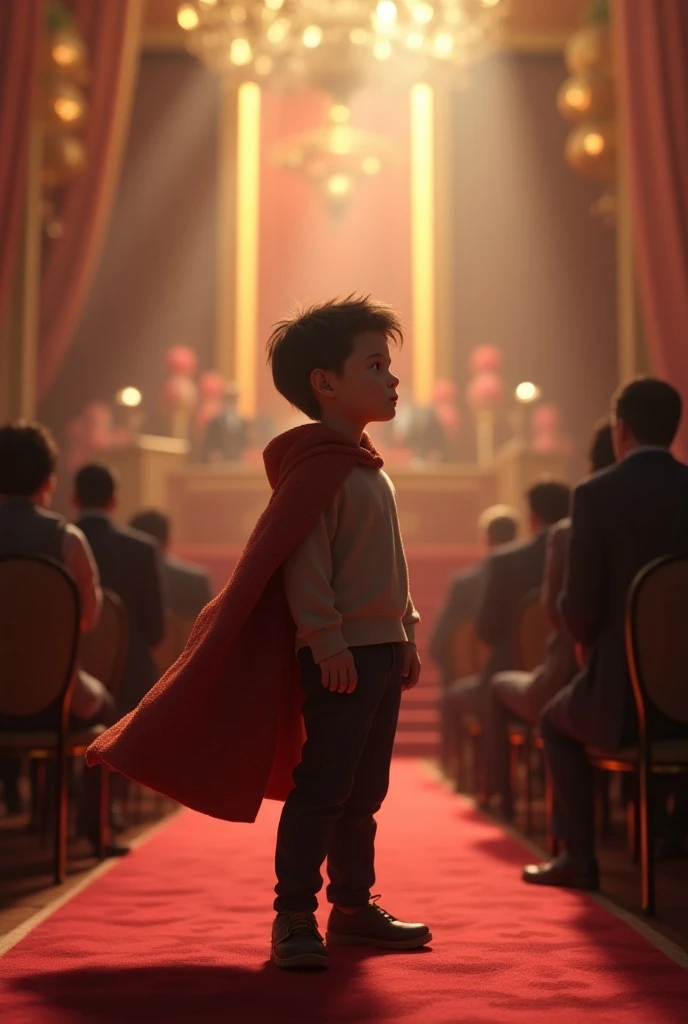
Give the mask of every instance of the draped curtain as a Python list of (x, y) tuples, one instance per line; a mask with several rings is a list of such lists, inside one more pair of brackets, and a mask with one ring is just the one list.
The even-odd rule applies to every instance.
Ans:
[(72, 6), (77, 24), (87, 44), (92, 78), (89, 90), (89, 113), (83, 136), (87, 157), (86, 168), (66, 190), (60, 211), (63, 233), (58, 240), (45, 239), (42, 271), (38, 379), (38, 396), (42, 399), (53, 383), (69, 346), (96, 270), (116, 191), (126, 139), (137, 69), (143, 0), (73, 0)]
[(638, 277), (650, 354), (654, 371), (679, 389), (687, 406), (677, 445), (678, 456), (688, 460), (688, 0), (615, 0), (616, 40), (624, 108), (632, 215), (634, 222)]
[(35, 101), (36, 70), (39, 59), (42, 33), (42, 0), (0, 0), (0, 323), (3, 318), (15, 267), (23, 215), (23, 204), (28, 168), (29, 148)]

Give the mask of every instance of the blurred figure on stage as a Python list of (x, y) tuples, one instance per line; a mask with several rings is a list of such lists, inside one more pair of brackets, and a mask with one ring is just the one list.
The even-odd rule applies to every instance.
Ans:
[(210, 462), (228, 461), (233, 462), (240, 461), (248, 442), (249, 423), (240, 414), (238, 410), (239, 391), (236, 385), (230, 383), (225, 387), (220, 412), (207, 423), (204, 446), (206, 460)]

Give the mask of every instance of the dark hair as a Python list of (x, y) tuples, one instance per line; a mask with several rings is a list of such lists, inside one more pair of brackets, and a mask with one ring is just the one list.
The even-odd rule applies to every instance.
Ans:
[(129, 525), (133, 528), (147, 534), (156, 540), (162, 545), (165, 545), (169, 539), (170, 531), (170, 520), (168, 516), (158, 510), (152, 509), (147, 510), (142, 510), (132, 517)]
[(675, 438), (681, 418), (682, 410), (682, 401), (678, 391), (667, 382), (655, 378), (639, 377), (617, 391), (614, 397), (613, 404), (616, 417), (624, 422), (640, 444), (669, 447)]
[(527, 492), (526, 496), (530, 510), (542, 522), (548, 526), (558, 522), (569, 515), (571, 494), (569, 486), (562, 482), (548, 479), (543, 479), (531, 486)]
[(614, 465), (616, 461), (616, 456), (613, 443), (613, 433), (610, 417), (605, 417), (598, 421), (595, 428), (588, 455), (591, 471), (597, 473)]
[(109, 505), (114, 498), (117, 487), (117, 479), (111, 470), (106, 466), (94, 463), (83, 466), (76, 475), (74, 489), (75, 497), (82, 508), (103, 508)]
[(480, 533), (484, 534), (490, 544), (499, 545), (509, 543), (514, 540), (518, 531), (519, 523), (518, 513), (509, 506), (502, 504), (487, 508), (480, 516), (478, 525)]
[(301, 310), (293, 317), (275, 324), (267, 345), (268, 361), (271, 366), (275, 387), (290, 403), (315, 421), (322, 416), (320, 405), (310, 383), (311, 372), (316, 369), (328, 370), (340, 376), (345, 362), (352, 352), (355, 336), (366, 331), (379, 331), (396, 344), (403, 345), (403, 332), (399, 317), (389, 306), (373, 301), (369, 298), (352, 295), (342, 300), (336, 299)]
[(50, 432), (40, 424), (20, 421), (16, 423), (8, 423), (0, 427), (0, 494), (7, 496), (22, 497), (30, 497), (38, 492), (51, 475), (55, 472), (58, 450)]

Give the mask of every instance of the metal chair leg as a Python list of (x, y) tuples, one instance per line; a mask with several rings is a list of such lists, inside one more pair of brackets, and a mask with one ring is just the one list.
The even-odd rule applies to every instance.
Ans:
[(68, 803), (66, 757), (63, 750), (59, 750), (56, 759), (55, 770), (55, 820), (54, 824), (55, 834), (54, 867), (55, 884), (63, 884), (66, 876), (67, 846)]

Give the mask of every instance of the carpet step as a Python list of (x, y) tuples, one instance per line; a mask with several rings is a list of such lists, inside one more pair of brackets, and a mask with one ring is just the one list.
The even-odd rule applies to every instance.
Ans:
[(438, 720), (437, 711), (434, 707), (415, 709), (402, 708), (399, 719), (398, 732), (410, 732), (425, 731), (437, 728)]
[(439, 734), (435, 731), (406, 733), (398, 731), (394, 746), (394, 755), (399, 756), (426, 757), (436, 756), (439, 749)]

